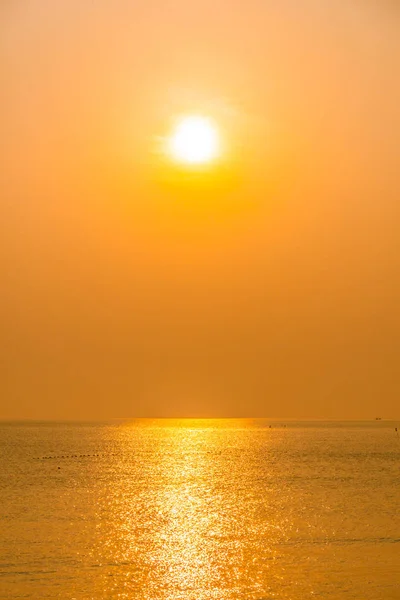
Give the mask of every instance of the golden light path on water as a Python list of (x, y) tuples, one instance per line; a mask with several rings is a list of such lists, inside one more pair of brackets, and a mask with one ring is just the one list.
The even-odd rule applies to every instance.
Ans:
[[(244, 547), (238, 540), (244, 517), (242, 513), (245, 499), (238, 498), (246, 490), (235, 490), (234, 494), (223, 465), (215, 461), (215, 456), (220, 456), (224, 448), (224, 437), (217, 437), (211, 428), (177, 428), (168, 431), (168, 443), (170, 450), (160, 464), (160, 475), (164, 483), (164, 490), (158, 502), (159, 510), (166, 520), (157, 537), (157, 551), (155, 557), (157, 586), (161, 590), (168, 581), (166, 599), (178, 598), (221, 597), (228, 586), (238, 594), (243, 587), (243, 581), (247, 575), (243, 562)], [(246, 525), (246, 536), (250, 529)]]
[[(245, 591), (248, 598), (258, 598), (260, 589), (265, 589), (266, 574), (276, 584), (284, 574), (273, 567), (277, 552), (275, 542), (284, 542), (292, 525), (286, 511), (276, 512), (276, 501), (281, 505), (288, 499), (282, 485), (279, 498), (271, 500), (271, 491), (264, 490), (261, 498), (253, 480), (254, 470), (249, 472), (252, 462), (255, 468), (260, 458), (257, 454), (258, 444), (251, 446), (245, 421), (236, 423), (237, 437), (232, 441), (232, 430), (224, 430), (224, 424), (221, 420), (216, 428), (215, 421), (194, 421), (190, 424), (185, 420), (172, 422), (167, 426), (151, 429), (131, 429), (132, 436), (137, 437), (138, 431), (148, 436), (145, 444), (152, 440), (151, 448), (140, 450), (151, 460), (135, 467), (136, 475), (128, 487), (123, 458), (118, 468), (124, 472), (125, 485), (114, 490), (109, 499), (114, 532), (99, 532), (107, 537), (107, 561), (128, 563), (134, 565), (134, 572), (129, 571), (129, 588), (135, 580), (143, 598), (172, 600), (177, 599), (236, 598)], [(267, 449), (263, 439), (263, 453)], [(236, 461), (233, 469), (232, 458)]]

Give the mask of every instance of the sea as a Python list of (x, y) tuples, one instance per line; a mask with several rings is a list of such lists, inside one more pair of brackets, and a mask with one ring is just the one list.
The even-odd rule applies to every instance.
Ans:
[(350, 422), (297, 421), (260, 419), (162, 420), (143, 419), (96, 422), (0, 422), (0, 599), (131, 600), (400, 600), (400, 442), (397, 423), (388, 421)]

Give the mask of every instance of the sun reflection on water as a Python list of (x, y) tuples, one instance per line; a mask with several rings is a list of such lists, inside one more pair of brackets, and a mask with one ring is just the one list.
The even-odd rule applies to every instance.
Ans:
[(161, 457), (160, 474), (164, 484), (158, 499), (159, 512), (163, 515), (165, 524), (156, 536), (155, 571), (155, 583), (165, 586), (167, 580), (170, 592), (165, 598), (187, 597), (209, 587), (208, 582), (217, 583), (219, 578), (218, 563), (213, 555), (215, 551), (213, 539), (218, 534), (222, 519), (213, 502), (213, 491), (216, 481), (215, 465), (210, 458), (216, 449), (212, 439), (212, 430), (206, 429), (178, 428), (168, 429), (168, 439), (169, 452)]
[[(197, 600), (217, 598), (231, 600), (246, 591), (246, 598), (260, 598), (260, 588), (266, 589), (267, 573), (275, 580), (283, 575), (273, 567), (279, 552), (275, 543), (286, 538), (290, 520), (276, 512), (275, 489), (269, 489), (260, 478), (260, 460), (264, 461), (264, 474), (268, 476), (268, 460), (265, 454), (267, 432), (261, 433), (263, 454), (259, 454), (260, 446), (248, 437), (248, 421), (229, 423), (229, 429), (220, 422), (184, 420), (149, 424), (145, 427), (127, 427), (123, 433), (123, 445), (134, 449), (134, 456), (127, 454), (120, 457), (116, 469), (120, 474), (119, 484), (112, 490), (107, 511), (112, 511), (113, 532), (102, 530), (104, 560), (124, 566), (127, 595), (140, 591), (141, 598), (148, 600), (173, 599)], [(281, 489), (280, 502), (285, 499), (285, 490)]]

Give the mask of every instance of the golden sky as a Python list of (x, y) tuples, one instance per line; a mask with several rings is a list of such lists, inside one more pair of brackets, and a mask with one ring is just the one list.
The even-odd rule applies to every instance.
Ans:
[[(395, 2), (368, 0), (281, 0), (205, 0), (199, 2), (184, 0), (7, 0), (0, 5), (0, 376), (0, 418), (93, 418), (143, 416), (261, 416), (347, 418), (400, 417), (400, 293), (400, 11)], [(217, 122), (225, 147), (219, 163), (197, 172), (172, 163), (161, 151), (163, 138), (181, 114), (203, 114)]]

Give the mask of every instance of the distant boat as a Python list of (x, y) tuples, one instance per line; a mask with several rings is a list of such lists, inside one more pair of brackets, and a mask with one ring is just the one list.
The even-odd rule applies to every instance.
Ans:
[(375, 420), (378, 421), (382, 420), (382, 418), (380, 417), (376, 417)]

